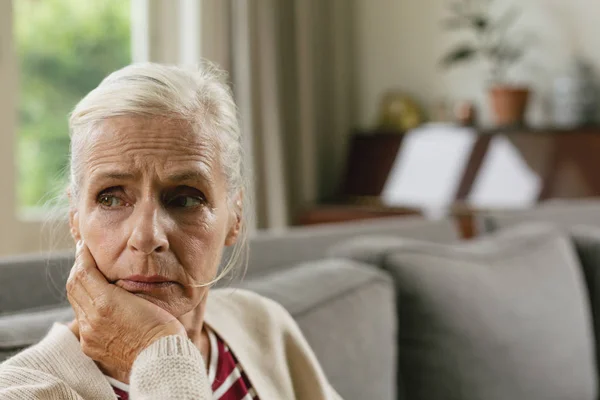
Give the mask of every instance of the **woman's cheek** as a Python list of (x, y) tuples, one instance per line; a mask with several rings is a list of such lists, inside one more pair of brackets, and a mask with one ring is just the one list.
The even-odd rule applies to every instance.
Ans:
[(203, 284), (212, 280), (216, 273), (220, 260), (220, 250), (211, 243), (211, 238), (204, 234), (198, 235), (192, 236), (182, 237), (178, 240), (174, 240), (171, 246), (171, 249), (180, 261), (185, 272), (192, 284)]
[(102, 219), (106, 219), (99, 213), (92, 213), (87, 220), (84, 232), (82, 236), (96, 262), (98, 269), (108, 278), (116, 273), (112, 267), (115, 265), (119, 255), (120, 249), (127, 244), (126, 240), (121, 229), (119, 229), (120, 224), (116, 223), (107, 223)]

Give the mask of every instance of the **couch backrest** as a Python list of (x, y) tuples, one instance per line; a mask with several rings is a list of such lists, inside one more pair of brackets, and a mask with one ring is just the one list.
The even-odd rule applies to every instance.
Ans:
[(484, 232), (488, 232), (505, 229), (519, 224), (523, 222), (547, 222), (563, 228), (567, 228), (577, 225), (600, 226), (600, 200), (554, 200), (540, 205), (532, 209), (518, 210), (506, 210), (490, 211), (483, 213), (480, 219), (480, 224)]
[(439, 243), (451, 243), (459, 240), (458, 230), (453, 221), (449, 220), (428, 220), (418, 217), (396, 217), (344, 223), (291, 228), (281, 232), (273, 231), (258, 232), (250, 238), (250, 251), (248, 263), (248, 276), (264, 273), (298, 263), (321, 259), (327, 256), (328, 249), (337, 244), (357, 236), (373, 234), (424, 240)]
[(68, 302), (65, 295), (65, 283), (75, 258), (71, 252), (60, 253), (16, 256), (0, 259), (0, 315), (21, 310), (57, 305)]

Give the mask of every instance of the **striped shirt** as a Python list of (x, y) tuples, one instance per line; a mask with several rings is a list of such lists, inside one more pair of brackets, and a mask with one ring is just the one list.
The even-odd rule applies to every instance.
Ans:
[[(235, 357), (223, 340), (211, 330), (207, 329), (210, 345), (210, 356), (208, 368), (208, 377), (212, 388), (214, 400), (259, 400), (245, 373)], [(107, 378), (119, 400), (128, 400), (129, 386), (108, 376)]]

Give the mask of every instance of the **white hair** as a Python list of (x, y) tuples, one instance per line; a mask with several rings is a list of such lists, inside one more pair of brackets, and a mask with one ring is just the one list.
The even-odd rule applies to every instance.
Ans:
[[(184, 121), (197, 130), (201, 127), (204, 132), (210, 131), (219, 142), (222, 168), (227, 182), (229, 206), (234, 207), (233, 201), (238, 199), (246, 205), (241, 212), (241, 232), (228, 260), (218, 277), (214, 280), (201, 286), (212, 284), (219, 280), (241, 261), (243, 254), (248, 251), (247, 238), (247, 214), (249, 198), (249, 171), (244, 164), (245, 160), (236, 106), (230, 89), (227, 83), (227, 74), (213, 65), (205, 62), (199, 67), (190, 68), (149, 63), (140, 63), (127, 66), (109, 75), (93, 90), (78, 103), (71, 114), (69, 122), (71, 140), (70, 157), (70, 174), (69, 185), (71, 196), (78, 198), (83, 175), (81, 155), (88, 137), (109, 118), (120, 116), (136, 116), (173, 118)], [(241, 193), (241, 200), (236, 196)]]

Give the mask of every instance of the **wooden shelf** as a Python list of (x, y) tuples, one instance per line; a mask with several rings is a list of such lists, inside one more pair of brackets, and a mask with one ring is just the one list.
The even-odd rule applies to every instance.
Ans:
[(296, 221), (298, 225), (309, 225), (335, 223), (359, 220), (378, 218), (404, 216), (418, 216), (422, 215), (421, 209), (413, 208), (408, 208), (396, 207), (392, 208), (372, 206), (365, 206), (346, 204), (339, 204), (337, 205), (317, 205), (307, 209), (299, 215)]
[[(469, 206), (468, 200), (475, 181), (496, 138), (502, 137), (508, 140), (531, 171), (540, 177), (541, 188), (538, 194), (538, 202), (555, 197), (567, 198), (582, 197), (600, 197), (600, 125), (571, 128), (517, 126), (490, 128), (474, 128), (478, 135), (472, 148), (455, 194), (450, 200), (454, 205), (445, 213), (455, 220), (463, 237), (468, 238), (477, 235), (475, 221), (479, 212)], [(342, 200), (328, 204), (319, 204), (302, 211), (295, 222), (300, 225), (320, 224), (397, 216), (422, 215), (422, 211), (417, 208), (388, 208), (377, 202), (391, 168), (400, 149), (405, 135), (397, 133), (375, 131), (371, 132), (358, 131), (352, 136), (346, 173), (339, 195)], [(574, 180), (580, 186), (574, 187)]]

